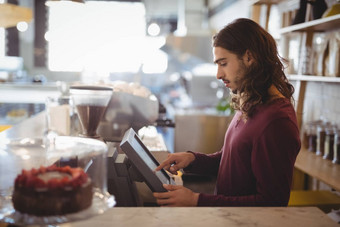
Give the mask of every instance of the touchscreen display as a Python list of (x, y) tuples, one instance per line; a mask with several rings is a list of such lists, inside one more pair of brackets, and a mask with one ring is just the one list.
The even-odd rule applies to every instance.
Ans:
[[(133, 147), (135, 148), (136, 152), (139, 156), (152, 171), (153, 171), (157, 168), (158, 164), (158, 163), (153, 160), (150, 156), (150, 153), (147, 151), (145, 150), (147, 149), (143, 143), (142, 145), (142, 143), (136, 135), (135, 136), (135, 140), (131, 141), (133, 142)], [(154, 172), (160, 180), (165, 184), (169, 184), (169, 177), (165, 170), (161, 170), (161, 171)]]

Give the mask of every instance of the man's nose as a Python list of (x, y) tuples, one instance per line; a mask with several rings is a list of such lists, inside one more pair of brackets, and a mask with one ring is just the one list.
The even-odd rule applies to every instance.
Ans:
[(218, 79), (222, 79), (223, 78), (223, 74), (222, 70), (218, 69), (216, 75), (217, 80)]

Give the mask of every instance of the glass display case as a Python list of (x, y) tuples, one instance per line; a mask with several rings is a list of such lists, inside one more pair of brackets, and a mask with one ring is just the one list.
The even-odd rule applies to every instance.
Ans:
[(0, 220), (9, 223), (21, 225), (44, 225), (77, 221), (88, 218), (95, 215), (101, 214), (111, 207), (115, 205), (115, 197), (107, 192), (107, 184), (106, 180), (107, 172), (106, 162), (107, 152), (107, 147), (105, 143), (94, 139), (76, 137), (58, 136), (52, 142), (39, 138), (22, 138), (9, 140), (0, 144), (0, 154), (2, 157), (0, 163), (0, 202), (2, 205), (0, 209)]
[(14, 125), (41, 112), (45, 110), (45, 102), (48, 97), (57, 97), (61, 94), (58, 87), (57, 83), (40, 84), (28, 83), (0, 83), (1, 94), (0, 99), (0, 126), (9, 125)]
[(45, 104), (41, 103), (0, 103), (0, 125), (13, 125), (18, 123), (28, 118), (37, 114), (44, 110), (45, 110)]

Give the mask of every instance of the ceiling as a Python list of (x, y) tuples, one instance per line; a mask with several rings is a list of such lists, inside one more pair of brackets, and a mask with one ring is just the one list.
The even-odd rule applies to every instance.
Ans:
[(144, 1), (146, 12), (146, 16), (150, 18), (158, 18), (169, 19), (173, 19), (177, 18), (178, 12), (178, 1), (182, 1), (180, 0), (142, 0), (143, 3)]
[(181, 35), (191, 33), (200, 33), (205, 32), (207, 28), (208, 18), (207, 0), (141, 0), (145, 5), (146, 13), (146, 17), (147, 23), (155, 22), (163, 26), (170, 26), (171, 33), (175, 30), (177, 31), (177, 35)]
[[(147, 23), (155, 22), (162, 24), (171, 23), (172, 28), (177, 22), (191, 28), (190, 24), (202, 23), (202, 20), (206, 19), (207, 9), (206, 5), (207, 5), (208, 0), (104, 0), (107, 1), (136, 2), (140, 2), (144, 3), (146, 12), (146, 17)], [(85, 1), (105, 1), (103, 0), (82, 0)]]

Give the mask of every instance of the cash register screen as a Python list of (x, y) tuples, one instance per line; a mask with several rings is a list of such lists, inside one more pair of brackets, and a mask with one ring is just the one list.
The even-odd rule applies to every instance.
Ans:
[[(156, 169), (159, 164), (154, 158), (150, 156), (151, 154), (145, 146), (139, 139), (137, 135), (135, 135), (135, 140), (133, 140), (133, 147), (136, 149), (137, 153), (141, 159), (143, 159), (146, 165), (153, 171)], [(171, 178), (162, 170), (156, 172), (155, 173), (160, 180), (165, 184), (170, 184), (169, 179)]]
[(172, 179), (164, 169), (156, 172), (154, 171), (159, 164), (158, 162), (152, 154), (144, 144), (134, 130), (131, 127), (125, 134), (121, 142), (120, 146), (122, 150), (126, 155), (131, 162), (135, 167), (139, 173), (143, 176), (145, 181), (148, 185), (152, 191), (160, 192), (165, 191), (163, 184), (175, 184), (174, 180)]

